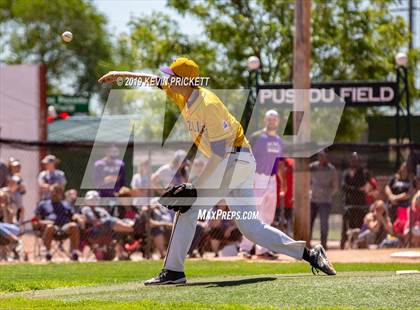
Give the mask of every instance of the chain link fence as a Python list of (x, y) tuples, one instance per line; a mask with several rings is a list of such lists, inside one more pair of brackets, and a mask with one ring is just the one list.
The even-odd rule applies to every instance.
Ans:
[[(52, 256), (54, 260), (75, 258), (74, 253), (81, 259), (94, 260), (160, 258), (165, 256), (174, 214), (160, 206), (154, 197), (159, 197), (165, 184), (152, 181), (159, 168), (174, 161), (178, 149), (188, 149), (189, 143), (168, 143), (163, 153), (160, 143), (148, 143), (130, 144), (119, 151), (125, 166), (123, 180), (114, 188), (115, 194), (99, 205), (92, 202), (95, 197), (95, 188), (85, 188), (81, 186), (84, 177), (92, 178), (89, 162), (98, 162), (102, 157), (91, 158), (93, 144), (80, 142), (50, 142), (46, 143), (0, 140), (0, 157), (11, 172), (20, 177), (22, 203), (21, 208), (1, 195), (0, 223), (16, 224), (22, 231), (17, 235), (18, 243), (3, 230), (0, 236), (1, 257), (5, 259), (18, 258), (22, 260), (43, 260)], [(313, 225), (312, 240), (317, 243), (320, 239), (329, 248), (398, 247), (419, 246), (418, 218), (419, 208), (412, 200), (419, 188), (420, 164), (420, 145), (361, 144), (335, 144), (327, 150), (329, 162), (336, 167), (338, 190), (334, 195), (329, 212), (319, 211)], [(236, 256), (241, 248), (241, 234), (233, 220), (213, 219), (198, 222), (195, 236), (189, 252), (190, 257), (205, 256)], [(73, 216), (61, 226), (51, 217), (42, 218), (42, 212), (37, 211), (41, 197), (38, 175), (46, 167), (40, 162), (48, 154), (53, 154), (60, 160), (56, 168), (63, 171), (67, 180), (61, 197), (68, 202), (79, 216)], [(293, 233), (293, 167), (286, 172), (287, 192), (282, 196), (278, 186), (276, 211), (272, 224), (289, 234)], [(197, 177), (205, 164), (205, 159), (198, 156), (193, 160), (182, 162), (182, 168), (172, 181), (182, 182)], [(7, 183), (0, 173), (0, 182), (4, 192), (15, 195), (5, 188)], [(398, 152), (407, 164), (402, 166), (396, 162)], [(215, 208), (227, 211), (228, 206), (222, 201)], [(110, 145), (103, 144), (101, 156), (105, 157)], [(44, 224), (45, 219), (52, 219), (53, 223), (51, 230)], [(242, 254), (248, 256), (254, 254), (254, 248)], [(7, 209), (14, 219), (6, 219)], [(355, 153), (359, 162), (354, 161)], [(325, 227), (325, 217), (329, 226)]]

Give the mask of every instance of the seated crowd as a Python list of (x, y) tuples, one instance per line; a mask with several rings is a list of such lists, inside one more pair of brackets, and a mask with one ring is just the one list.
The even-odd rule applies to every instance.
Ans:
[(387, 179), (383, 188), (379, 188), (377, 180), (371, 176), (368, 170), (360, 165), (360, 159), (357, 153), (353, 153), (350, 160), (350, 167), (343, 174), (344, 209), (341, 244), (341, 248), (366, 248), (376, 247), (380, 248), (395, 247), (403, 247), (409, 244), (414, 247), (420, 247), (420, 206), (419, 202), (420, 190), (420, 177), (417, 170), (410, 169), (408, 162), (403, 162), (396, 173)]
[[(192, 165), (185, 159), (186, 152), (177, 150), (171, 162), (162, 166), (152, 174), (148, 160), (141, 161), (130, 183), (131, 188), (125, 186), (125, 165), (119, 158), (118, 149), (110, 147), (105, 157), (95, 162), (92, 175), (93, 183), (98, 190), (89, 190), (79, 202), (76, 189), (66, 189), (67, 182), (65, 173), (57, 168), (59, 161), (54, 155), (48, 155), (41, 161), (45, 169), (39, 173), (38, 181), (41, 200), (37, 204), (34, 217), (25, 222), (22, 198), (26, 191), (21, 175), (21, 165), (17, 159), (11, 157), (8, 163), (0, 162), (0, 259), (12, 256), (18, 260), (22, 252), (21, 235), (26, 224), (31, 225), (35, 234), (42, 242), (45, 259), (49, 261), (54, 256), (53, 242), (63, 243), (67, 238), (69, 243), (68, 258), (76, 260), (89, 250), (97, 260), (114, 259), (129, 259), (134, 252), (141, 252), (145, 258), (164, 257), (171, 232), (174, 213), (160, 205), (157, 199), (148, 200), (152, 196), (159, 196), (167, 186), (195, 180), (205, 168), (205, 160), (197, 158)], [(344, 202), (341, 248), (355, 248), (405, 246), (411, 237), (413, 246), (420, 246), (420, 191), (410, 175), (409, 167), (404, 162), (397, 173), (389, 179), (383, 190), (379, 188), (377, 181), (361, 163), (358, 154), (352, 153), (349, 168), (343, 171), (341, 185)], [(326, 152), (321, 152), (311, 166), (311, 228), (319, 213), (321, 228), (321, 243), (327, 249), (328, 231), (328, 221), (333, 202), (333, 197), (340, 187), (335, 167), (330, 163)], [(235, 255), (241, 246), (242, 235), (233, 220), (212, 219), (198, 222), (195, 235), (189, 253), (190, 258), (212, 251), (215, 255)], [(292, 235), (293, 215), (292, 210), (293, 160), (287, 158), (285, 168), (286, 193), (281, 193), (277, 185), (278, 212), (272, 224)], [(214, 209), (228, 210), (228, 206), (222, 200)], [(408, 229), (411, 221), (412, 229)], [(268, 258), (270, 253), (264, 253)]]
[[(49, 262), (55, 253), (53, 242), (59, 242), (61, 247), (66, 239), (70, 247), (66, 251), (70, 260), (78, 260), (81, 254), (88, 248), (98, 260), (118, 258), (119, 259), (129, 259), (131, 254), (136, 251), (142, 252), (144, 257), (149, 258), (154, 252), (162, 259), (166, 254), (166, 249), (170, 236), (174, 216), (173, 212), (161, 206), (155, 198), (145, 204), (141, 197), (150, 197), (150, 188), (155, 186), (157, 196), (169, 185), (186, 181), (189, 176), (189, 162), (182, 161), (186, 154), (182, 151), (177, 151), (172, 162), (159, 168), (155, 173), (150, 173), (149, 163), (145, 161), (140, 162), (137, 173), (133, 176), (130, 188), (124, 186), (125, 167), (123, 162), (117, 159), (118, 152), (114, 147), (107, 151), (106, 156), (95, 163), (93, 174), (93, 182), (99, 188), (111, 183), (115, 188), (87, 191), (81, 203), (77, 203), (78, 193), (75, 189), (66, 189), (67, 182), (65, 173), (57, 168), (59, 161), (54, 155), (48, 155), (42, 160), (43, 168), (38, 177), (39, 190), (41, 198), (35, 209), (33, 219), (23, 221), (24, 210), (22, 200), (25, 190), (19, 171), (14, 168), (20, 163), (12, 157), (4, 171), (0, 193), (0, 248), (4, 254), (1, 258), (7, 258), (7, 252), (12, 253), (15, 259), (19, 259), (22, 249), (21, 235), (25, 232), (25, 224), (30, 225), (35, 234), (42, 242), (44, 257)], [(208, 221), (201, 224), (190, 252), (191, 256), (214, 250), (216, 254), (227, 242), (217, 245), (223, 239), (225, 228), (218, 228), (219, 224)], [(200, 174), (205, 165), (204, 160), (199, 159), (193, 163), (191, 178)], [(200, 245), (206, 240), (206, 248)], [(110, 203), (109, 197), (115, 197)], [(109, 198), (102, 202), (101, 198)], [(216, 234), (220, 231), (221, 235)]]

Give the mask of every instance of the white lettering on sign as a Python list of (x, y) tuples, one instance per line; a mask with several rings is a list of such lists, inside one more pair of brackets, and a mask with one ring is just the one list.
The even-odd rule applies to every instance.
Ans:
[[(295, 89), (262, 89), (259, 93), (259, 104), (265, 104), (270, 103), (278, 105), (283, 104), (293, 104), (295, 100)], [(335, 94), (333, 88), (330, 89), (325, 88), (321, 89), (310, 89), (309, 94), (311, 103), (316, 103), (320, 102), (327, 103), (332, 103), (335, 98)]]
[(379, 87), (379, 93), (376, 97), (374, 94), (374, 88), (370, 87), (345, 87), (340, 89), (340, 97), (344, 99), (350, 98), (352, 102), (368, 103), (371, 102), (391, 102), (394, 98), (394, 90), (390, 87)]
[[(355, 103), (378, 103), (382, 102), (386, 103), (391, 102), (395, 99), (395, 92), (393, 88), (388, 86), (371, 87), (369, 86), (363, 86), (359, 87), (342, 87), (338, 89), (339, 95), (342, 99)], [(293, 104), (295, 100), (295, 90), (291, 88), (289, 89), (261, 89), (258, 96), (260, 104), (273, 104), (277, 105), (286, 104)], [(310, 100), (311, 103), (333, 103), (335, 95), (333, 88), (314, 88), (309, 90)]]
[[(351, 97), (352, 92), (352, 88), (348, 87), (345, 87), (340, 89), (340, 93), (339, 96), (344, 99), (349, 98), (347, 97)], [(353, 100), (355, 99), (351, 98), (352, 101), (355, 101)]]
[(310, 101), (311, 103), (316, 102), (331, 103), (334, 101), (335, 97), (334, 89), (328, 89), (324, 88), (322, 89), (311, 89), (310, 92)]
[(380, 96), (382, 101), (386, 101), (389, 102), (393, 100), (395, 96), (394, 91), (394, 89), (390, 87), (381, 87), (380, 90)]
[(265, 101), (272, 98), (272, 91), (274, 90), (268, 89), (263, 89), (259, 91), (259, 95), (260, 101), (261, 104), (265, 104)]

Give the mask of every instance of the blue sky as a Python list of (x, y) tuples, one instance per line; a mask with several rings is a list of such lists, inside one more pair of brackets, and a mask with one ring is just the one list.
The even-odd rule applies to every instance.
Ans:
[(198, 35), (202, 33), (203, 29), (200, 24), (196, 19), (189, 17), (185, 18), (181, 16), (173, 9), (166, 7), (166, 0), (93, 0), (94, 5), (109, 19), (109, 27), (112, 32), (116, 34), (123, 32), (128, 32), (127, 23), (132, 16), (138, 16), (142, 14), (149, 14), (153, 11), (158, 11), (166, 13), (172, 16), (179, 24), (182, 32), (191, 35)]

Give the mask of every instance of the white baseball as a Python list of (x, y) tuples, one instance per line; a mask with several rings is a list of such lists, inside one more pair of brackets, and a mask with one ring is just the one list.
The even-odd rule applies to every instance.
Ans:
[(73, 35), (70, 31), (66, 31), (64, 32), (63, 32), (61, 36), (63, 40), (63, 41), (67, 42), (67, 43), (72, 41), (73, 37)]

